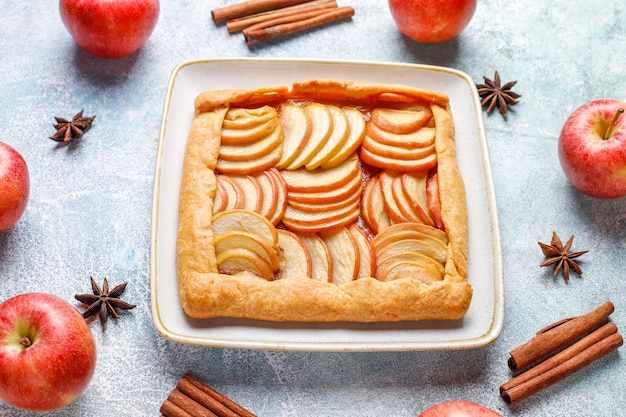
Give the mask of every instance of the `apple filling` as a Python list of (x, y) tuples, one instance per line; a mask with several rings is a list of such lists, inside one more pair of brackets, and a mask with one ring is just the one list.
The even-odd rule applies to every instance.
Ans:
[(248, 91), (233, 90), (202, 93), (196, 100), (196, 112), (187, 144), (181, 189), (177, 257), (181, 300), (186, 313), (193, 317), (238, 317), (282, 321), (384, 321), (462, 318), (470, 304), (472, 289), (467, 282), (467, 216), (464, 187), (456, 161), (453, 123), (445, 95), (412, 87), (373, 85), (351, 82), (313, 81), (286, 87)]

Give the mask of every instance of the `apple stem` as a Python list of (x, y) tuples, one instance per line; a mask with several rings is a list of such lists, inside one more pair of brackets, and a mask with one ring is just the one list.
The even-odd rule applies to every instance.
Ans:
[(19, 343), (23, 346), (26, 347), (30, 347), (32, 344), (32, 342), (29, 337), (25, 336), (22, 336), (20, 339)]
[(615, 116), (614, 116), (605, 132), (602, 139), (606, 140), (610, 138), (613, 128), (617, 120), (624, 112), (624, 108), (619, 108), (616, 112)]

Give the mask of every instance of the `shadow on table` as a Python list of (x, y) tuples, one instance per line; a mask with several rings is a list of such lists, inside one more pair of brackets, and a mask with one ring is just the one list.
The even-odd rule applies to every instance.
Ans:
[(100, 87), (112, 86), (118, 84), (121, 80), (131, 77), (135, 68), (140, 60), (142, 53), (142, 48), (126, 57), (115, 59), (100, 58), (90, 54), (75, 44), (72, 56), (73, 64), (71, 67), (77, 71), (81, 78), (87, 79), (90, 83)]

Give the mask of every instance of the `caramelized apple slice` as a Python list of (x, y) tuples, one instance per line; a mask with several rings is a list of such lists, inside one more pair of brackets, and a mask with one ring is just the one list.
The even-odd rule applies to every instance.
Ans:
[(359, 250), (352, 236), (346, 227), (339, 228), (320, 233), (320, 237), (324, 240), (328, 247), (331, 254), (333, 265), (332, 283), (336, 285), (341, 285), (356, 279), (357, 278), (360, 264), (360, 255)]
[(407, 110), (383, 108), (377, 108), (371, 111), (371, 119), (376, 125), (389, 132), (400, 134), (404, 134), (413, 132), (419, 129), (431, 119), (432, 115), (430, 112), (423, 110)]
[(408, 251), (418, 252), (435, 260), (443, 264), (445, 263), (447, 253), (446, 248), (442, 248), (424, 240), (418, 239), (402, 238), (398, 237), (397, 240), (391, 241), (385, 245), (379, 247), (376, 242), (372, 242), (375, 249), (377, 262), (382, 262), (388, 258)]
[(298, 234), (308, 251), (311, 259), (312, 267), (311, 277), (316, 280), (326, 282), (331, 282), (332, 274), (332, 258), (327, 245), (316, 233), (300, 233)]
[(245, 210), (230, 210), (215, 214), (212, 219), (212, 227), (214, 236), (237, 230), (256, 234), (270, 242), (272, 246), (276, 245), (278, 237), (277, 230), (269, 220), (257, 213)]
[(401, 223), (389, 227), (384, 233), (380, 233), (374, 237), (373, 242), (378, 241), (389, 236), (392, 236), (406, 232), (414, 232), (434, 238), (439, 242), (443, 242), (443, 246), (447, 246), (448, 242), (447, 234), (442, 230), (420, 223)]
[(286, 279), (306, 276), (310, 277), (312, 270), (311, 258), (306, 247), (300, 238), (292, 232), (281, 229), (278, 229), (278, 241), (277, 248), (281, 267), (278, 273), (278, 279)]

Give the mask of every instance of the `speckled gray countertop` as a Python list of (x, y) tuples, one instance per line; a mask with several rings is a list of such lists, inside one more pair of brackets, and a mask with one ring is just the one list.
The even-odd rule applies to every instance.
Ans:
[[(139, 306), (102, 331), (97, 320), (89, 321), (99, 348), (97, 370), (89, 387), (79, 399), (66, 408), (46, 415), (83, 417), (116, 416), (157, 416), (160, 405), (184, 372), (191, 372), (260, 416), (414, 416), (434, 403), (455, 399), (473, 400), (508, 416), (623, 416), (626, 367), (621, 349), (562, 382), (511, 408), (498, 395), (498, 386), (510, 378), (506, 362), (509, 351), (526, 341), (534, 332), (555, 320), (589, 311), (610, 298), (617, 307), (611, 318), (619, 328), (626, 327), (626, 199), (603, 201), (581, 195), (569, 185), (560, 168), (556, 152), (557, 137), (567, 116), (582, 103), (597, 98), (626, 98), (626, 7), (619, 1), (556, 0), (552, 2), (480, 0), (474, 19), (458, 39), (444, 44), (424, 46), (404, 38), (395, 27), (385, 0), (351, 1), (357, 12), (351, 21), (252, 48), (213, 23), (210, 11), (231, 1), (163, 1), (158, 25), (146, 45), (131, 57), (110, 61), (92, 57), (77, 47), (60, 20), (57, 1), (30, 2), (2, 0), (3, 22), (0, 26), (0, 117), (1, 139), (21, 151), (29, 166), (32, 185), (30, 203), (24, 216), (15, 227), (0, 236), (0, 300), (28, 291), (48, 291), (71, 301), (75, 292), (89, 292), (89, 277), (130, 282), (123, 298)], [(488, 347), (461, 351), (361, 353), (295, 353), (207, 348), (176, 344), (163, 338), (154, 329), (150, 313), (150, 238), (153, 180), (161, 116), (169, 76), (176, 65), (190, 59), (233, 57), (313, 58), (418, 63), (454, 67), (478, 81), (498, 70), (504, 81), (518, 80), (516, 91), (524, 96), (505, 121), (496, 113), (484, 115), (501, 227), (505, 290), (505, 318), (501, 336)], [(536, 241), (548, 241), (554, 229), (565, 239), (575, 233), (575, 248), (590, 250), (581, 260), (584, 273), (566, 282), (539, 265), (543, 258)], [(69, 117), (81, 109), (97, 118), (88, 134), (74, 146), (59, 146), (48, 138), (53, 132), (54, 115)], [(35, 416), (0, 403), (0, 416)]]

